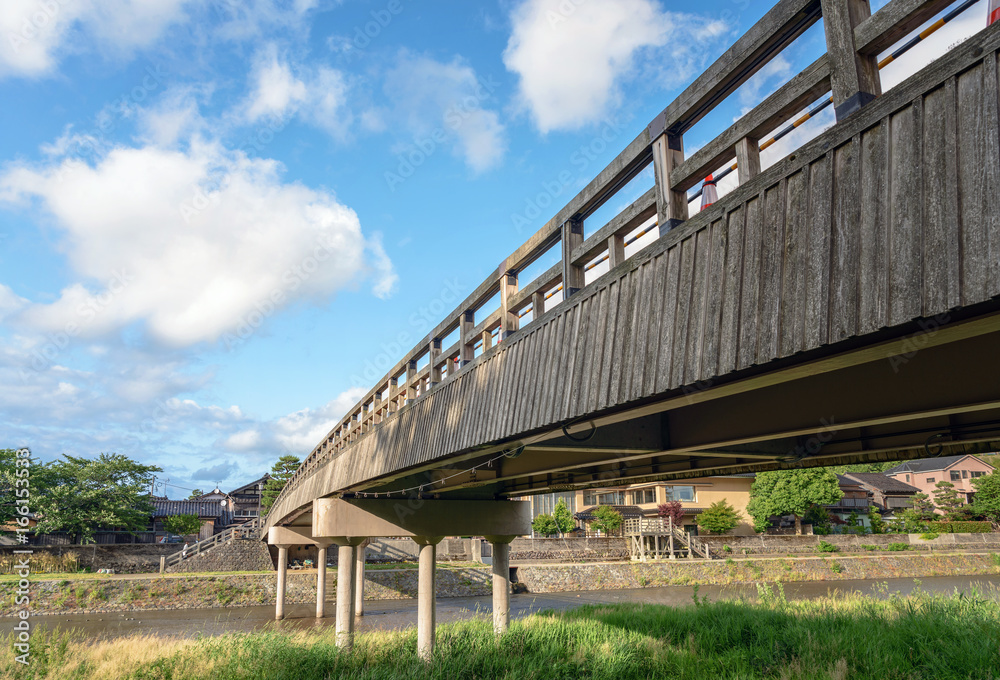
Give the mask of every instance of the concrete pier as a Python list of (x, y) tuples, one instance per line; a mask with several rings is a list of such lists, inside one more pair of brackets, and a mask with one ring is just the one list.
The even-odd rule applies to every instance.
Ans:
[(277, 578), (276, 591), (276, 598), (275, 619), (281, 621), (284, 617), (284, 606), (285, 602), (288, 553), (289, 546), (285, 545), (278, 545), (278, 552)]
[(356, 547), (355, 584), (355, 595), (354, 613), (355, 617), (360, 617), (364, 615), (364, 588), (366, 557), (366, 548), (369, 541), (367, 540)]
[(338, 566), (336, 612), (337, 647), (348, 650), (353, 646), (354, 624), (354, 594), (355, 546), (348, 543), (342, 543), (335, 540), (338, 545)]
[(326, 591), (326, 579), (327, 565), (328, 547), (318, 547), (317, 568), (317, 579), (316, 614), (316, 618), (325, 618)]
[(493, 550), (492, 564), (493, 610), (494, 633), (500, 636), (508, 631), (510, 619), (510, 591), (511, 587), (509, 562), (510, 558), (510, 543), (514, 537), (489, 537)]
[(419, 559), (418, 592), (418, 625), (417, 648), (418, 656), (425, 661), (430, 661), (433, 655), (435, 639), (435, 595), (436, 546), (442, 537), (417, 537), (413, 540), (420, 544)]

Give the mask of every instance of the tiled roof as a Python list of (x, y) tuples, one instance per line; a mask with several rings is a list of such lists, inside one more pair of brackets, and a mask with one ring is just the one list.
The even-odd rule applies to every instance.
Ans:
[(157, 517), (187, 514), (194, 514), (200, 517), (221, 517), (224, 511), (219, 502), (211, 501), (169, 500), (155, 500), (151, 501), (154, 508), (153, 516)]
[(917, 493), (919, 489), (896, 479), (880, 473), (846, 473), (846, 476), (856, 480), (862, 484), (883, 492), (907, 493), (910, 494)]
[(888, 475), (908, 472), (919, 473), (944, 470), (956, 464), (970, 454), (963, 454), (961, 455), (922, 459), (905, 462), (888, 470), (886, 470), (884, 474)]
[(258, 483), (265, 485), (271, 478), (269, 474), (265, 473), (262, 477), (249, 483), (244, 485), (229, 492), (231, 495), (245, 491), (253, 489)]

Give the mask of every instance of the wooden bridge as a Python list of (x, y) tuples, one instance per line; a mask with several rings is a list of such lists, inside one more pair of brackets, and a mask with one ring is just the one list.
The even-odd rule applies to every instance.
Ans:
[[(998, 72), (999, 28), (985, 29), (883, 94), (876, 58), (951, 3), (938, 0), (893, 0), (872, 16), (867, 0), (781, 0), (645, 129), (575, 197), (514, 253), (395, 366), (312, 451), (275, 503), (264, 526), (273, 544), (339, 543), (343, 565), (363, 531), (393, 531), (427, 541), (433, 564), (433, 536), (473, 533), (497, 537), (527, 531), (527, 518), (509, 499), (531, 494), (628, 483), (838, 463), (897, 459), (976, 450), (1000, 441), (1000, 104)], [(813, 24), (823, 20), (827, 52), (694, 154), (684, 153), (684, 134)], [(759, 140), (831, 92), (838, 123), (762, 171)], [(707, 174), (736, 161), (740, 185), (709, 208), (689, 218), (687, 193)], [(655, 179), (649, 190), (585, 239), (587, 220), (650, 165)], [(554, 248), (561, 261), (529, 282), (519, 275)], [(658, 237), (625, 258), (625, 239), (643, 228)], [(504, 608), (503, 550), (497, 568), (497, 608)], [(610, 271), (587, 281), (588, 266), (607, 257)], [(426, 654), (433, 643), (433, 615), (428, 633), (424, 617), (419, 643)], [(344, 610), (344, 644), (350, 640), (349, 611)]]

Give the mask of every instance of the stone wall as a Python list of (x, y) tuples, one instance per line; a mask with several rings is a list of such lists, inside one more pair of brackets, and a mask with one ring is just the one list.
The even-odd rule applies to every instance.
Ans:
[(838, 546), (842, 552), (864, 552), (872, 546), (883, 548), (893, 543), (904, 543), (916, 550), (929, 550), (937, 548), (958, 549), (1000, 549), (1000, 533), (980, 534), (943, 534), (931, 541), (923, 541), (918, 534), (842, 535), (817, 536), (775, 535), (768, 534), (753, 536), (698, 536), (702, 540), (716, 550), (723, 551), (728, 545), (732, 554), (780, 554), (815, 553), (820, 540)]
[(211, 548), (205, 552), (190, 556), (176, 565), (168, 567), (167, 571), (172, 573), (244, 571), (260, 571), (273, 570), (275, 566), (267, 545), (261, 541), (254, 539), (234, 539)]
[[(102, 569), (112, 569), (117, 573), (131, 574), (136, 573), (155, 573), (159, 571), (160, 555), (169, 556), (179, 551), (183, 546), (176, 544), (141, 544), (97, 545), (38, 546), (28, 546), (37, 555), (65, 556), (70, 553), (75, 554), (80, 567), (95, 571)], [(7, 557), (13, 554), (13, 550), (25, 549), (18, 546), (0, 546), (0, 556)]]
[(516, 572), (517, 581), (533, 593), (640, 588), (661, 586), (703, 584), (722, 585), (739, 583), (844, 580), (862, 579), (866, 580), (953, 575), (999, 574), (1000, 568), (993, 554), (915, 554), (902, 552), (873, 555), (831, 555), (827, 557), (761, 558), (738, 560), (679, 560), (651, 563), (621, 563), (520, 566)]
[(629, 556), (626, 539), (618, 537), (604, 537), (584, 538), (570, 537), (568, 538), (518, 538), (513, 541), (511, 547), (511, 559), (519, 561), (553, 560), (572, 561), (588, 561), (624, 559)]
[[(107, 578), (32, 580), (30, 590), (32, 615), (67, 613), (133, 611), (274, 605), (277, 580), (275, 574), (227, 574), (214, 576), (153, 576), (135, 579)], [(411, 599), (417, 596), (418, 569), (366, 570), (365, 600)], [(438, 569), (436, 583), (438, 597), (482, 596), (493, 592), (490, 568)], [(313, 603), (316, 597), (316, 572), (290, 572), (287, 579), (286, 602), (290, 604)], [(17, 612), (14, 606), (16, 581), (0, 582), (0, 616), (12, 616)], [(336, 570), (331, 570), (327, 576), (327, 601), (333, 603), (336, 598)]]

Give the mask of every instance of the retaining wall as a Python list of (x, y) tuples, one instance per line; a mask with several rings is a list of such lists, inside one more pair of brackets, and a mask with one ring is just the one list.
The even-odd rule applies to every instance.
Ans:
[(734, 554), (768, 554), (815, 553), (820, 542), (824, 541), (837, 546), (844, 552), (865, 552), (867, 546), (885, 547), (893, 543), (904, 543), (917, 550), (928, 550), (936, 548), (986, 550), (1000, 549), (1000, 533), (981, 533), (977, 534), (942, 534), (932, 541), (924, 541), (919, 534), (837, 535), (818, 536), (774, 535), (768, 534), (753, 536), (699, 536), (700, 540), (721, 551), (728, 545)]
[(273, 570), (275, 566), (267, 545), (257, 539), (234, 539), (216, 546), (205, 552), (189, 556), (178, 564), (168, 567), (167, 571), (173, 573), (243, 571), (262, 571)]
[(117, 573), (155, 573), (159, 571), (160, 555), (168, 556), (180, 551), (183, 545), (173, 544), (137, 544), (103, 545), (87, 545), (43, 546), (0, 546), (0, 555), (7, 557), (13, 554), (14, 550), (31, 549), (35, 555), (63, 556), (72, 553), (76, 555), (79, 566), (95, 571), (102, 569), (112, 569)]

